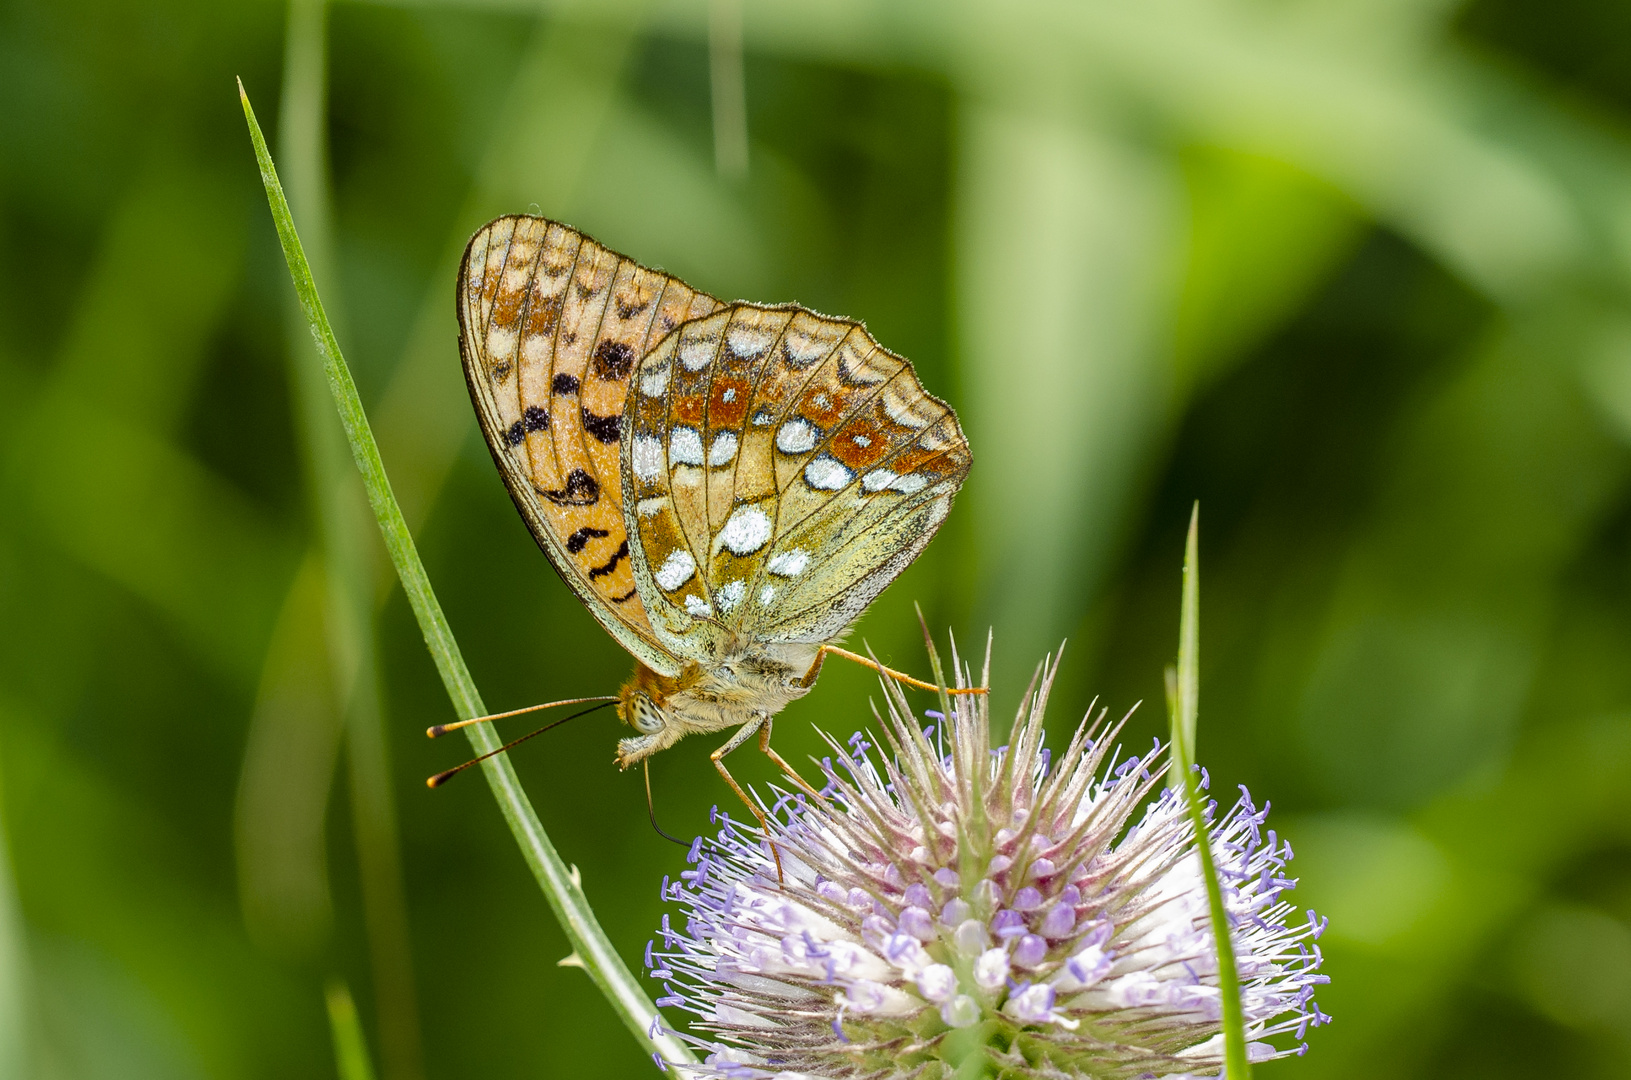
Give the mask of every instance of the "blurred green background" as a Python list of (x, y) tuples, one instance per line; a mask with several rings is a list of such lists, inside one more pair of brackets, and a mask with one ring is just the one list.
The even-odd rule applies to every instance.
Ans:
[[(1611, 0), (1176, 0), (946, 4), (797, 0), (598, 4), (14, 1), (0, 6), (0, 727), (0, 1077), (83, 1078), (334, 1076), (324, 984), (350, 986), (382, 1078), (636, 1076), (651, 1067), (579, 971), (556, 967), (565, 943), (479, 779), (428, 793), (420, 781), (465, 752), (420, 734), (452, 713), (360, 504), (271, 227), (231, 80), (241, 75), (266, 127), (391, 474), (470, 666), (494, 709), (614, 689), (631, 664), (555, 578), (512, 508), (478, 436), (457, 364), (452, 271), (468, 234), (498, 212), (541, 211), (720, 296), (788, 301), (861, 318), (963, 416), (978, 464), (943, 534), (862, 620), (859, 636), (900, 667), (925, 669), (912, 603), (970, 647), (996, 626), (996, 707), (1006, 713), (1041, 654), (1071, 638), (1052, 728), (1066, 732), (1096, 694), (1115, 711), (1161, 700), (1161, 668), (1175, 650), (1180, 548), (1190, 500), (1202, 500), (1202, 754), (1221, 794), (1247, 782), (1300, 853), (1301, 900), (1329, 914), (1327, 1012), (1308, 1057), (1262, 1068), (1268, 1078), (1631, 1076), (1631, 8)], [(639, 777), (613, 768), (614, 721), (599, 713), (514, 755), (542, 818), (631, 963), (659, 919), (658, 882), (681, 858), (647, 826)], [(869, 720), (870, 675), (836, 663), (776, 728), (792, 761)], [(692, 739), (652, 770), (664, 824), (689, 836), (728, 795)], [(1139, 746), (1164, 725), (1147, 704), (1127, 734)], [(738, 774), (763, 783), (772, 770), (748, 754)]]

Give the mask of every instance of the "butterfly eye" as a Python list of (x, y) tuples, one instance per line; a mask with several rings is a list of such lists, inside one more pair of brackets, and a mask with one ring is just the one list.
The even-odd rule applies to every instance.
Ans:
[(643, 734), (653, 734), (661, 730), (664, 725), (662, 718), (655, 706), (646, 698), (642, 696), (635, 699), (633, 726)]

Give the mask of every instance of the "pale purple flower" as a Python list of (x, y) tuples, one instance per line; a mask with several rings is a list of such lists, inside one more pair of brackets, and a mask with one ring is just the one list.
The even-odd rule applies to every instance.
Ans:
[[(987, 696), (958, 696), (951, 715), (925, 731), (910, 719), (905, 699), (892, 683), (881, 754), (859, 733), (824, 763), (826, 802), (785, 795), (771, 808), (769, 837), (726, 818), (715, 840), (692, 845), (690, 868), (663, 893), (682, 908), (683, 931), (667, 917), (646, 961), (666, 990), (658, 1005), (691, 1012), (689, 1038), (707, 1058), (699, 1075), (733, 1078), (944, 1078), (971, 1054), (985, 1055), (991, 1071), (1014, 1077), (1092, 1077), (1098, 1080), (1218, 1074), (1222, 1065), (1221, 1008), (1214, 943), (1192, 825), (1180, 797), (1162, 785), (1167, 765), (1162, 745), (1124, 759), (1099, 714), (1052, 763), (1042, 744), (1042, 714), (1056, 667), (1049, 667), (1017, 723), (1012, 745), (990, 750)], [(1219, 819), (1209, 810), (1209, 840), (1224, 886), (1253, 1061), (1302, 1052), (1305, 1031), (1330, 1020), (1314, 1003), (1324, 921), (1297, 913), (1284, 898), (1296, 883), (1285, 872), (1292, 853), (1243, 790), (1241, 799)], [(785, 874), (780, 882), (767, 840), (774, 843)]]

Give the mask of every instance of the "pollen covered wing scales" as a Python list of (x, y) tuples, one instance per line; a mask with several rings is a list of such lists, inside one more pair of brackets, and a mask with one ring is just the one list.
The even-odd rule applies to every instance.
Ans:
[(640, 661), (657, 672), (676, 676), (684, 664), (655, 632), (637, 587), (623, 505), (622, 415), (630, 381), (641, 357), (679, 325), (722, 308), (720, 302), (670, 276), (638, 265), (572, 229), (539, 217), (519, 215), (497, 219), (477, 233), (466, 250), (457, 285), (460, 340), (466, 380), (488, 444), (516, 505), (556, 569), (606, 629)]
[(636, 581), (652, 634), (664, 649), (704, 664), (753, 644), (822, 643), (834, 640), (919, 553), (940, 525), (972, 462), (967, 443), (950, 407), (924, 391), (908, 362), (880, 347), (859, 323), (817, 315), (801, 308), (737, 303), (686, 323), (664, 338), (636, 367), (628, 398), (622, 475)]

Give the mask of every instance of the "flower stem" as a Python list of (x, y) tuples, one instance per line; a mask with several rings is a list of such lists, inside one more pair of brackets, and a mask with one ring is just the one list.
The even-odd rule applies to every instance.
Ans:
[[(261, 129), (240, 81), (240, 97), (275, 224), (297, 294), (323, 363), (328, 383), (390, 557), (456, 713), (462, 720), (483, 716), (487, 712), (431, 586), (384, 469), (383, 463), (355, 386), (323, 308)], [(617, 954), (594, 915), (586, 897), (548, 837), (505, 754), (483, 761), (482, 770), (522, 853), (554, 911), (580, 963), (630, 1031), (668, 1063), (694, 1065), (697, 1059), (663, 1026), (655, 1007)], [(488, 724), (472, 724), (464, 730), (478, 755), (495, 750), (502, 744)]]
[(1230, 1080), (1249, 1080), (1251, 1073), (1246, 1049), (1244, 1016), (1234, 946), (1205, 816), (1205, 801), (1194, 770), (1198, 707), (1198, 502), (1193, 509), (1186, 542), (1182, 592), (1179, 653), (1176, 669), (1168, 668), (1168, 692), (1171, 727), (1171, 761), (1183, 786), (1203, 874), (1217, 954), (1225, 1053), (1225, 1076)]

